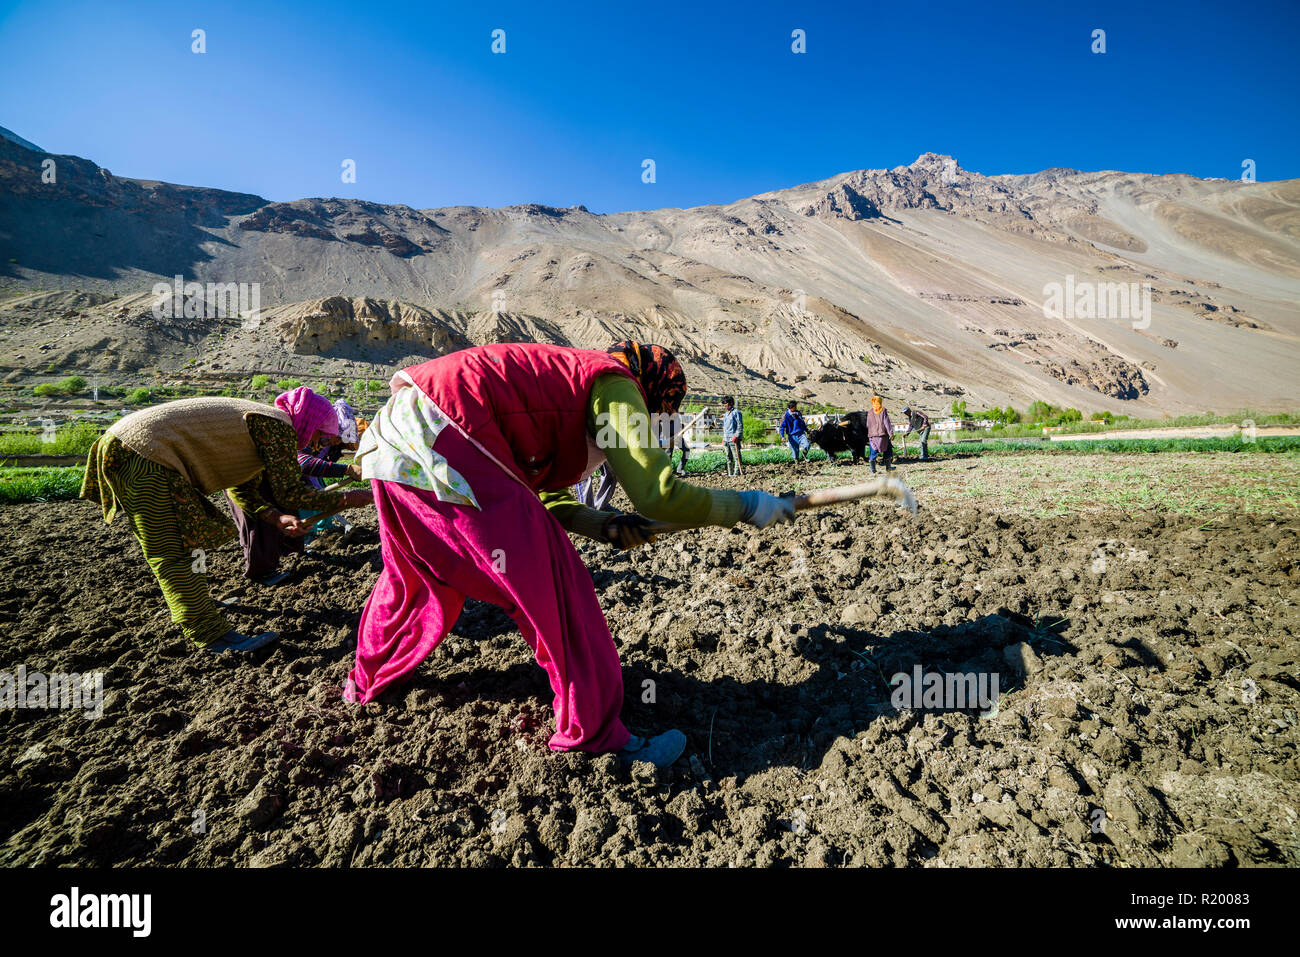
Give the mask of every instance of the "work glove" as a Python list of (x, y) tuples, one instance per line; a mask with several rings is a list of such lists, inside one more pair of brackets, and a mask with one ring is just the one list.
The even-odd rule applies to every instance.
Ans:
[(602, 527), (603, 538), (624, 551), (654, 542), (655, 536), (648, 531), (649, 521), (642, 516), (634, 514), (616, 514), (606, 520)]
[(763, 529), (777, 523), (789, 523), (795, 520), (794, 498), (778, 497), (762, 491), (752, 490), (740, 493), (743, 509), (741, 519), (756, 528)]

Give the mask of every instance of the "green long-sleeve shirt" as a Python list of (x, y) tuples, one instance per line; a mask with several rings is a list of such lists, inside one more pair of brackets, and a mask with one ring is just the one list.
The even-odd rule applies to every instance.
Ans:
[[(611, 374), (596, 378), (587, 412), (588, 433), (599, 442), (610, 468), (626, 492), (636, 511), (649, 519), (691, 525), (732, 526), (741, 519), (742, 503), (738, 492), (708, 489), (682, 481), (676, 475), (669, 456), (658, 444), (643, 397), (635, 382), (626, 376)], [(579, 504), (569, 489), (541, 494), (543, 503), (567, 530), (598, 538), (600, 527), (609, 515)]]

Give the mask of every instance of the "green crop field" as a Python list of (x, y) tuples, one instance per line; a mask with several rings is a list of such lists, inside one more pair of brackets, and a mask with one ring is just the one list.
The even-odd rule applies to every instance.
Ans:
[(5, 456), (50, 454), (55, 455), (85, 454), (101, 433), (101, 428), (88, 422), (80, 422), (55, 430), (49, 442), (42, 431), (11, 431), (0, 434), (0, 459)]
[(0, 504), (15, 504), (29, 502), (47, 502), (77, 499), (85, 470), (80, 467), (61, 468), (0, 468)]

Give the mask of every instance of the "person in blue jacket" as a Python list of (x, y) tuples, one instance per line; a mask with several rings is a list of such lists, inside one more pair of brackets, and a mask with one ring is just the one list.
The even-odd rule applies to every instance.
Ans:
[(739, 476), (742, 471), (742, 465), (740, 451), (740, 445), (743, 434), (743, 417), (741, 411), (735, 408), (734, 398), (728, 396), (724, 401), (725, 412), (723, 422), (723, 441), (726, 454), (727, 472), (728, 476)]
[(782, 438), (786, 439), (792, 451), (795, 463), (800, 462), (800, 451), (806, 460), (810, 447), (810, 440), (807, 427), (802, 415), (797, 410), (797, 402), (791, 399), (779, 428), (779, 433)]

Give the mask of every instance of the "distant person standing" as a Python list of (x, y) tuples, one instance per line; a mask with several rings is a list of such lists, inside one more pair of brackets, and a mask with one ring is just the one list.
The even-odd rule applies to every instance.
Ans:
[(800, 451), (806, 460), (810, 447), (810, 440), (807, 427), (803, 417), (797, 410), (797, 402), (791, 399), (779, 428), (779, 435), (789, 443), (796, 465), (800, 460)]
[(689, 457), (689, 450), (686, 437), (685, 427), (678, 417), (674, 423), (675, 432), (671, 442), (669, 454), (671, 459), (673, 446), (680, 446), (681, 458), (676, 469), (676, 473), (680, 478), (686, 475), (685, 467)]
[(724, 399), (723, 442), (726, 454), (727, 472), (728, 476), (739, 476), (742, 472), (742, 464), (740, 450), (740, 445), (743, 434), (743, 417), (741, 411), (735, 408), (734, 398), (728, 397)]
[(925, 462), (928, 458), (928, 439), (930, 434), (931, 424), (929, 418), (923, 413), (905, 405), (902, 410), (907, 419), (908, 430), (905, 435), (914, 432), (919, 435), (921, 454), (920, 460)]
[(681, 457), (676, 469), (676, 473), (680, 478), (686, 475), (685, 467), (690, 453), (687, 438), (687, 431), (693, 429), (696, 423), (708, 413), (707, 407), (696, 413), (688, 420), (678, 412), (664, 417), (661, 429), (666, 430), (667, 436), (667, 449), (671, 460), (675, 450), (680, 447)]
[(883, 398), (874, 394), (871, 399), (871, 410), (867, 414), (867, 426), (869, 442), (869, 462), (872, 474), (876, 472), (876, 458), (881, 458), (887, 470), (893, 470), (892, 459), (892, 425), (883, 405)]

